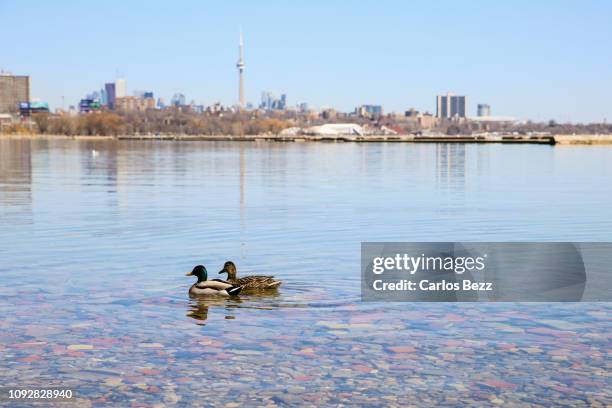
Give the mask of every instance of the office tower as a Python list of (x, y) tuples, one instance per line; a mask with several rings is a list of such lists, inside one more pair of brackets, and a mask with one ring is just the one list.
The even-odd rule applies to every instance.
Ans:
[(186, 98), (184, 94), (180, 93), (175, 93), (172, 98), (171, 101), (171, 105), (178, 106), (185, 106), (186, 104)]
[(456, 96), (448, 92), (447, 95), (437, 96), (436, 105), (436, 116), (439, 118), (465, 118), (467, 109), (467, 96)]
[(263, 91), (261, 97), (261, 101), (260, 108), (261, 108), (268, 111), (272, 109), (273, 101), (273, 94), (267, 91)]
[(108, 108), (112, 110), (115, 109), (116, 96), (116, 84), (114, 83), (106, 83), (105, 85), (106, 99)]
[(491, 116), (490, 107), (490, 105), (486, 104), (478, 104), (477, 107), (477, 116), (480, 117), (486, 117)]
[(17, 76), (0, 72), (0, 113), (18, 113), (20, 109), (20, 103), (29, 104), (30, 100), (30, 76)]
[(244, 92), (244, 81), (243, 74), (245, 66), (243, 58), (243, 40), (242, 31), (240, 31), (239, 46), (239, 59), (236, 65), (239, 72), (239, 106), (241, 109), (245, 107)]
[(123, 97), (127, 96), (127, 91), (126, 80), (124, 79), (117, 79), (115, 82), (115, 96), (116, 98)]
[(281, 96), (278, 100), (273, 93), (266, 91), (262, 92), (261, 101), (259, 107), (267, 111), (276, 110), (285, 110), (287, 106), (287, 94), (281, 94)]

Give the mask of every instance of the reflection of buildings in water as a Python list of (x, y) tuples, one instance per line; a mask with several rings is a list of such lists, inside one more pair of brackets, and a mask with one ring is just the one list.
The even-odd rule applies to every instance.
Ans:
[(438, 185), (461, 184), (465, 183), (466, 165), (466, 146), (462, 143), (446, 143), (444, 144), (436, 144), (436, 181)]
[(31, 211), (32, 197), (31, 189), (32, 181), (32, 152), (30, 140), (0, 140), (0, 209), (3, 209), (2, 213), (9, 210), (19, 209), (27, 211)]
[(240, 221), (242, 229), (244, 229), (244, 216), (245, 194), (245, 159), (244, 154), (245, 156), (244, 147), (242, 142), (239, 147), (239, 166), (240, 200)]
[(245, 255), (247, 235), (245, 199), (246, 187), (246, 156), (244, 143), (240, 143), (239, 146), (239, 202), (240, 224), (240, 259), (244, 259)]

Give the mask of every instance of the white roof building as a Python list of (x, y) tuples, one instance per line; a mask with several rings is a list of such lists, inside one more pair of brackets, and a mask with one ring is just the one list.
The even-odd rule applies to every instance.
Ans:
[(318, 135), (327, 135), (331, 136), (346, 135), (355, 135), (360, 136), (364, 134), (364, 130), (361, 126), (357, 124), (345, 123), (336, 123), (332, 124), (326, 124), (318, 126), (311, 127), (305, 130), (305, 133), (309, 134)]

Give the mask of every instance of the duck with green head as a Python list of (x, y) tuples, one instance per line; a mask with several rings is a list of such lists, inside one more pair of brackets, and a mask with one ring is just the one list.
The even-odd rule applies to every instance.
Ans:
[(223, 269), (218, 273), (221, 274), (225, 273), (228, 275), (227, 282), (240, 286), (245, 290), (266, 290), (275, 289), (283, 283), (281, 281), (274, 279), (274, 276), (253, 275), (240, 278), (237, 277), (237, 270), (235, 264), (231, 261), (225, 262)]
[(202, 265), (196, 265), (192, 271), (186, 274), (186, 276), (196, 276), (198, 280), (189, 288), (189, 295), (193, 296), (206, 295), (233, 296), (238, 295), (243, 288), (239, 285), (233, 284), (229, 282), (218, 279), (211, 280), (207, 280), (208, 277), (206, 268)]

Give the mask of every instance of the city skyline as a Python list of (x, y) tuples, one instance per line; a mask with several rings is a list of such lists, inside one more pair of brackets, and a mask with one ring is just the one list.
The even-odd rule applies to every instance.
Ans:
[[(523, 7), (474, 3), (459, 6), (441, 1), (436, 9), (385, 1), (369, 13), (363, 5), (339, 4), (327, 7), (318, 2), (296, 8), (278, 4), (248, 4), (203, 6), (189, 1), (179, 8), (153, 3), (145, 10), (139, 6), (110, 1), (102, 5), (83, 5), (58, 2), (34, 6), (15, 2), (0, 3), (0, 12), (7, 17), (0, 31), (8, 41), (0, 69), (31, 77), (31, 96), (48, 101), (53, 108), (61, 107), (62, 96), (70, 106), (95, 88), (113, 80), (118, 69), (128, 81), (130, 96), (135, 89), (150, 89), (167, 100), (178, 91), (204, 105), (219, 101), (226, 105), (237, 105), (235, 37), (241, 25), (250, 35), (246, 55), (250, 66), (245, 101), (256, 105), (263, 90), (289, 95), (291, 107), (306, 101), (311, 107), (331, 106), (346, 112), (364, 104), (382, 104), (386, 112), (401, 112), (413, 107), (423, 111), (435, 112), (435, 96), (449, 92), (470, 97), (468, 116), (476, 116), (477, 103), (491, 105), (495, 114), (525, 119), (579, 122), (601, 122), (611, 114), (608, 100), (612, 90), (607, 71), (612, 58), (605, 43), (611, 32), (605, 18), (612, 5), (596, 1), (580, 4), (545, 2), (536, 5), (525, 3)], [(29, 29), (24, 31), (18, 23), (27, 14)], [(349, 18), (334, 19), (333, 14), (341, 12)], [(53, 42), (55, 47), (43, 47), (43, 40)]]

